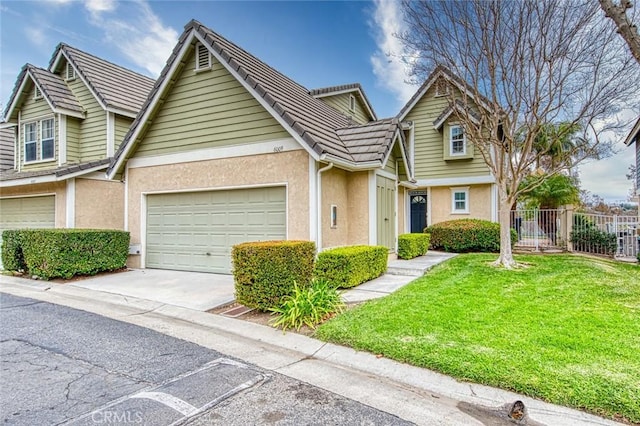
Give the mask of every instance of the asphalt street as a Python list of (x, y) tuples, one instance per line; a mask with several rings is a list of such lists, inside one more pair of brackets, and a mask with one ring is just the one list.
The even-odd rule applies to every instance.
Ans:
[(156, 425), (182, 424), (205, 425), (213, 424), (236, 425), (292, 425), (323, 424), (398, 425), (411, 424), (395, 416), (311, 385), (255, 366), (213, 350), (145, 328), (83, 311), (36, 300), (0, 293), (0, 417), (5, 425), (59, 425), (133, 424)]

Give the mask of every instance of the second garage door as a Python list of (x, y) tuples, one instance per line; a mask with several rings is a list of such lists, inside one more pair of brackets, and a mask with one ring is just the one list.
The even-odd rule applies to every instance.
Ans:
[(241, 242), (286, 239), (286, 187), (263, 188), (147, 195), (146, 267), (155, 268), (229, 274), (231, 271), (231, 247)]

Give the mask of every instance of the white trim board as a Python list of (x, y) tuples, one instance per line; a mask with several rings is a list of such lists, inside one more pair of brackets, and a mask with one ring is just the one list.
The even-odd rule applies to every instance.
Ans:
[(495, 183), (495, 178), (491, 175), (486, 175), (482, 176), (461, 177), (449, 178), (423, 179), (418, 179), (415, 184), (420, 187), (443, 186), (471, 185), (478, 184), (491, 184)]
[(264, 154), (271, 154), (299, 150), (303, 148), (292, 138), (282, 139), (238, 145), (233, 145), (189, 151), (177, 153), (146, 157), (138, 157), (129, 159), (127, 163), (127, 168), (135, 168), (157, 166), (182, 163), (249, 156)]

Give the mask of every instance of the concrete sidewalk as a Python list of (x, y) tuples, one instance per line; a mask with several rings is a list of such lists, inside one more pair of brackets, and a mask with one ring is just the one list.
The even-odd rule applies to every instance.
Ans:
[(526, 404), (530, 421), (522, 424), (572, 425), (616, 425), (616, 423), (579, 411), (543, 402), (507, 391), (470, 383), (459, 382), (449, 377), (427, 370), (293, 333), (284, 334), (273, 328), (154, 301), (119, 295), (73, 285), (52, 285), (48, 283), (0, 276), (0, 291), (20, 296), (72, 307), (145, 327), (217, 350), (228, 355), (322, 388), (363, 403), (421, 425), (506, 425), (514, 422), (485, 414), (520, 399)]

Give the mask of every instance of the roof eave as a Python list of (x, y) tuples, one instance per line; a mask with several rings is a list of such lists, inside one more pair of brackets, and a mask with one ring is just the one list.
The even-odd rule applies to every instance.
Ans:
[(639, 143), (637, 141), (638, 134), (640, 133), (640, 118), (638, 118), (638, 119), (630, 132), (626, 138), (624, 142), (626, 146), (630, 146), (633, 142)]
[(332, 154), (325, 153), (320, 156), (318, 161), (334, 163), (337, 166), (348, 171), (355, 171), (370, 170), (379, 168), (383, 165), (379, 160), (363, 162), (355, 162), (346, 160), (336, 156)]

